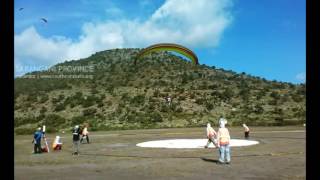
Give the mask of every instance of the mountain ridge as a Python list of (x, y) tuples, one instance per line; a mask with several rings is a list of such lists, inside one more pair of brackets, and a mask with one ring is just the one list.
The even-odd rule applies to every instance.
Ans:
[[(214, 124), (221, 115), (228, 119), (228, 124), (232, 126), (244, 123), (251, 125), (293, 125), (305, 123), (305, 84), (295, 84), (284, 82), (270, 81), (263, 78), (252, 76), (245, 73), (239, 73), (229, 70), (219, 69), (213, 66), (195, 65), (182, 58), (168, 52), (154, 52), (142, 58), (134, 66), (134, 59), (141, 49), (135, 48), (125, 48), (101, 51), (83, 59), (66, 61), (55, 65), (47, 70), (28, 73), (22, 77), (15, 78), (15, 91), (14, 95), (15, 107), (15, 132), (19, 134), (30, 133), (39, 125), (46, 124), (49, 131), (55, 132), (68, 129), (74, 125), (88, 122), (93, 130), (126, 129), (204, 126), (208, 121)], [(173, 99), (170, 105), (164, 100), (168, 95)], [(69, 71), (67, 66), (71, 67), (78, 67), (78, 71)]]

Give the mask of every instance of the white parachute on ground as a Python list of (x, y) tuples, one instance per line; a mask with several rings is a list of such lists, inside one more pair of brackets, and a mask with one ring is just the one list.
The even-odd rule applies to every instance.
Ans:
[[(207, 139), (172, 139), (168, 140), (162, 140), (150, 141), (136, 144), (136, 146), (140, 147), (157, 148), (204, 148), (207, 142)], [(235, 139), (231, 139), (230, 141), (230, 145), (231, 147), (248, 146), (259, 144), (259, 142), (257, 141), (251, 140)], [(217, 148), (212, 144), (211, 145), (210, 143), (209, 148)]]

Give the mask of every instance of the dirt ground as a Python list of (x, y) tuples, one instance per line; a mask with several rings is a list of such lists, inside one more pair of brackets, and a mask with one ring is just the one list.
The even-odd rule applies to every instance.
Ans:
[[(154, 140), (169, 139), (184, 139), (188, 138), (193, 139), (205, 138), (205, 127), (203, 128), (189, 128), (167, 129), (90, 132), (91, 144), (80, 144), (80, 156), (72, 156), (72, 136), (71, 131), (65, 134), (47, 134), (50, 148), (55, 135), (62, 135), (63, 146), (62, 151), (39, 154), (32, 154), (33, 148), (32, 139), (32, 135), (26, 136), (15, 136), (15, 169), (15, 179), (20, 180), (66, 179), (70, 180), (89, 179), (123, 179), (138, 180), (161, 179), (165, 180), (172, 179), (179, 179), (183, 180), (196, 179), (213, 179), (217, 180), (234, 179), (239, 180), (246, 179), (259, 180), (282, 179), (294, 180), (297, 179), (305, 179), (306, 175), (306, 150), (305, 127), (251, 127), (250, 139), (259, 141), (261, 144), (244, 147), (231, 147), (231, 165), (222, 165), (216, 164), (218, 157), (218, 149), (178, 149), (148, 148), (136, 147), (137, 143)], [(243, 139), (243, 128), (238, 127), (234, 128), (229, 128), (232, 139)]]

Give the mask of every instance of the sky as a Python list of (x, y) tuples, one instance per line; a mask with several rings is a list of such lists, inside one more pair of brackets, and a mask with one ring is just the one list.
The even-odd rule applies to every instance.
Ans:
[[(306, 74), (306, 2), (302, 0), (172, 0), (60, 0), (53, 1), (46, 0), (14, 0), (14, 44), (15, 76), (20, 76), (27, 72), (46, 69), (55, 64), (69, 60), (75, 60), (88, 57), (96, 52), (116, 48), (143, 48), (156, 43), (175, 43), (180, 44), (194, 51), (198, 57), (200, 63), (241, 73), (241, 72), (271, 80), (295, 83), (304, 83)], [(40, 19), (45, 18), (47, 23)]]

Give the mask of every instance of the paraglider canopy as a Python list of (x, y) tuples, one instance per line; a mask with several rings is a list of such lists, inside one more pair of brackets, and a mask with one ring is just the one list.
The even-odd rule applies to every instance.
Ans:
[(152, 52), (161, 51), (172, 51), (181, 54), (185, 56), (191, 60), (193, 64), (199, 64), (197, 56), (189, 49), (183, 46), (177, 44), (169, 43), (158, 43), (160, 44), (155, 44), (148, 47), (142, 50), (137, 56), (134, 63), (136, 64), (136, 61), (142, 57), (143, 56), (148, 54)]
[(43, 18), (40, 19), (46, 23), (48, 22), (47, 19)]

